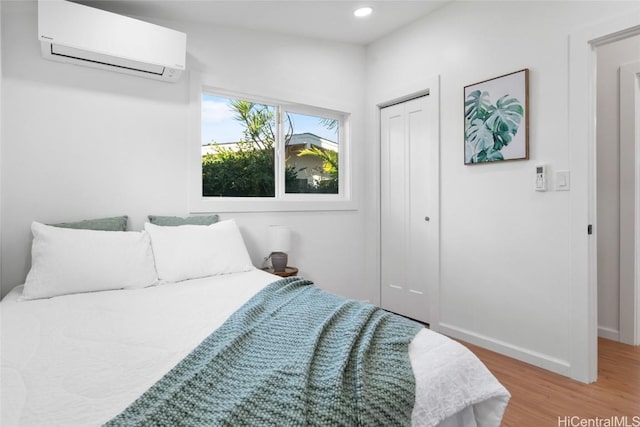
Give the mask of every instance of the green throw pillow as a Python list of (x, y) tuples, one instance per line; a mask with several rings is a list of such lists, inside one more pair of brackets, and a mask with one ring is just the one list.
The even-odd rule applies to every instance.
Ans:
[(73, 222), (69, 222), (54, 224), (50, 224), (48, 225), (63, 228), (95, 230), (106, 231), (126, 231), (127, 227), (127, 216), (122, 216), (118, 217), (114, 217), (84, 220)]
[(169, 226), (192, 225), (201, 225), (205, 226), (213, 224), (218, 222), (218, 214), (212, 215), (205, 215), (184, 217), (167, 216), (163, 216), (149, 215), (148, 218), (151, 224), (162, 226)]

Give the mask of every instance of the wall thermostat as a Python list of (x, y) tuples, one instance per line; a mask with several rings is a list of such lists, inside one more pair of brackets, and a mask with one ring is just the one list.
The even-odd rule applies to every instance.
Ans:
[(546, 165), (536, 165), (535, 167), (536, 171), (535, 182), (535, 190), (538, 191), (546, 191), (546, 169), (547, 169)]

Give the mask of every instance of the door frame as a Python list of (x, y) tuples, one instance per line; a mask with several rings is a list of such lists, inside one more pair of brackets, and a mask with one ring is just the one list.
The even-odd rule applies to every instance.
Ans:
[(623, 16), (588, 26), (571, 33), (569, 42), (569, 162), (573, 177), (569, 199), (570, 217), (570, 247), (569, 344), (570, 377), (586, 383), (594, 382), (597, 378), (597, 242), (596, 234), (587, 235), (589, 224), (597, 224), (596, 207), (596, 137), (596, 47), (635, 35), (640, 33), (640, 26), (635, 13), (628, 13)]
[[(377, 161), (377, 182), (380, 183), (381, 161), (381, 123), (380, 116), (382, 108), (423, 96), (427, 95), (434, 102), (432, 112), (434, 117), (433, 122), (437, 128), (434, 131), (436, 142), (433, 148), (433, 164), (435, 181), (428, 190), (433, 192), (437, 205), (430, 215), (431, 219), (430, 224), (432, 228), (434, 238), (431, 246), (434, 257), (429, 260), (429, 279), (428, 292), (430, 321), (430, 329), (437, 331), (440, 323), (440, 227), (440, 97), (440, 76), (436, 75), (419, 81), (409, 82), (382, 95), (373, 100), (376, 108), (377, 147), (376, 151)], [(378, 269), (377, 273), (378, 279), (379, 299), (381, 303), (382, 276), (381, 271), (381, 237), (382, 231), (381, 208), (381, 187), (378, 185), (377, 204), (377, 247)]]
[[(631, 63), (620, 66), (620, 158), (632, 158), (633, 162), (621, 163), (620, 171), (621, 193), (620, 235), (620, 309), (619, 340), (625, 344), (640, 345), (640, 218), (640, 122), (637, 117), (640, 113), (640, 61)], [(633, 216), (624, 215), (630, 208), (633, 212)], [(634, 230), (630, 236), (628, 230)], [(628, 115), (622, 112), (628, 110)]]

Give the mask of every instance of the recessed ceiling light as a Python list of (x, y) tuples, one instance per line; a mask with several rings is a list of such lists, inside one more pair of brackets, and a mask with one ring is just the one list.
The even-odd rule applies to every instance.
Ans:
[(373, 10), (371, 7), (361, 7), (363, 8), (356, 9), (354, 12), (354, 16), (359, 17), (365, 17), (371, 14)]

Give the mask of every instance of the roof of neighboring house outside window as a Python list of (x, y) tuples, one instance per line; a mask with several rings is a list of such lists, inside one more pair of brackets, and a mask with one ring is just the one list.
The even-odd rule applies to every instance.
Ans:
[[(314, 134), (306, 132), (307, 133), (296, 134), (292, 135), (287, 144), (286, 144), (288, 148), (292, 149), (300, 147), (297, 151), (303, 148), (310, 148), (311, 146), (315, 146), (325, 150), (338, 151), (338, 143), (318, 136)], [(202, 155), (210, 154), (214, 154), (217, 152), (215, 144), (210, 144), (208, 145), (202, 145)], [(226, 143), (220, 143), (216, 146), (229, 148), (233, 150), (237, 147), (238, 142), (228, 142)]]

